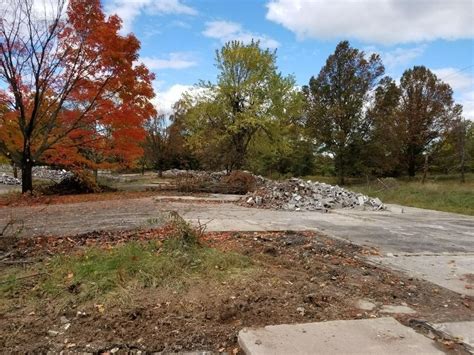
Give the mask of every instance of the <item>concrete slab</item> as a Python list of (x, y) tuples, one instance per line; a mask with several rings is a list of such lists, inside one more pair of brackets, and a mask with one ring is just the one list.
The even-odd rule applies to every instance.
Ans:
[(434, 324), (433, 326), (435, 329), (447, 334), (452, 338), (456, 338), (460, 340), (465, 344), (472, 348), (474, 351), (474, 321), (465, 321), (463, 322), (455, 322)]
[(391, 317), (384, 318), (357, 320), (345, 320), (315, 323), (270, 326), (252, 330), (243, 330), (239, 332), (238, 340), (241, 347), (247, 355), (280, 355), (297, 354), (301, 355), (330, 354), (352, 354), (356, 353), (377, 355), (382, 354), (445, 354), (436, 347), (433, 341), (416, 332), (412, 329), (404, 326)]
[(456, 292), (474, 297), (474, 253), (465, 253), (456, 255), (443, 254), (429, 255), (408, 254), (389, 257), (371, 257), (370, 260), (377, 263), (388, 266), (407, 273), (411, 276), (421, 278)]

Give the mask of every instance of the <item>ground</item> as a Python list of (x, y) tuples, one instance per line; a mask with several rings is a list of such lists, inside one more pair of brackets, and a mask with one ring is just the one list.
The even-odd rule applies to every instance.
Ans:
[[(244, 327), (344, 319), (357, 319), (383, 316), (382, 305), (407, 305), (416, 311), (416, 317), (432, 322), (442, 322), (450, 320), (474, 321), (473, 300), (424, 281), (368, 263), (363, 259), (376, 251), (342, 241), (330, 239), (315, 232), (233, 233), (208, 233), (204, 238), (209, 246), (227, 252), (233, 251), (251, 259), (251, 267), (238, 277), (220, 280), (191, 279), (179, 287), (129, 289), (121, 302), (109, 300), (97, 305), (97, 300), (81, 301), (68, 284), (64, 285), (65, 293), (72, 294), (72, 298), (37, 296), (32, 299), (27, 296), (39, 282), (37, 278), (24, 279), (21, 288), (4, 292), (1, 305), (0, 329), (3, 329), (0, 346), (5, 352), (56, 351), (66, 349), (78, 351), (105, 351), (116, 347), (152, 351), (207, 350), (238, 350), (236, 333)], [(123, 240), (123, 235), (119, 232), (59, 238), (42, 238), (31, 240), (31, 244), (21, 243), (12, 251), (23, 258), (44, 257), (48, 252), (74, 254), (89, 240), (95, 240), (97, 245), (110, 247)], [(369, 311), (358, 309), (357, 302), (362, 299), (374, 303), (374, 309)], [(397, 314), (397, 318), (403, 323), (408, 324), (413, 315)], [(162, 238), (162, 233), (150, 231), (147, 238)]]
[[(238, 200), (240, 196), (208, 194), (186, 195), (164, 191), (136, 191), (131, 191), (75, 196), (38, 196), (19, 198), (10, 194), (0, 199), (0, 233), (5, 225), (0, 245), (0, 330), (0, 347), (4, 352), (46, 351), (50, 350), (101, 351), (124, 349), (156, 351), (205, 350), (239, 352), (236, 333), (243, 328), (274, 324), (316, 322), (325, 320), (375, 318), (387, 315), (387, 307), (399, 306), (393, 316), (408, 327), (425, 320), (431, 323), (474, 321), (473, 304), (474, 288), (474, 217), (389, 204), (387, 211), (335, 210), (328, 213), (278, 211), (245, 207)], [(169, 224), (170, 210), (206, 233), (200, 237), (206, 248), (215, 252), (187, 256), (193, 261), (177, 268), (180, 273), (165, 276), (166, 282), (158, 282), (152, 271), (170, 235)], [(443, 351), (462, 351), (450, 340), (443, 345)], [(172, 254), (172, 262), (188, 255), (178, 250)], [(125, 257), (112, 257), (121, 250), (125, 250)], [(401, 310), (410, 307), (415, 313), (404, 314)], [(136, 185), (145, 183), (138, 178)]]

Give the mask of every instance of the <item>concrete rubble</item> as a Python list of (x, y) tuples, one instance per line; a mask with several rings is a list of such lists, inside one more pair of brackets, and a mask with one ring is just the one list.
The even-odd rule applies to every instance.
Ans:
[[(34, 178), (41, 179), (45, 179), (53, 180), (58, 182), (73, 174), (63, 169), (52, 169), (46, 166), (37, 166), (33, 168), (32, 174)], [(2, 165), (0, 168), (0, 184), (9, 185), (21, 185), (21, 178), (14, 178), (12, 170), (10, 166)], [(20, 169), (19, 172), (20, 175)]]
[(297, 178), (292, 178), (281, 182), (269, 180), (265, 180), (263, 185), (245, 196), (245, 204), (252, 206), (266, 208), (295, 211), (318, 211), (325, 212), (329, 209), (342, 208), (354, 208), (376, 210), (387, 209), (380, 199), (376, 198), (371, 198), (365, 195), (347, 190), (340, 187), (318, 182), (307, 181)]

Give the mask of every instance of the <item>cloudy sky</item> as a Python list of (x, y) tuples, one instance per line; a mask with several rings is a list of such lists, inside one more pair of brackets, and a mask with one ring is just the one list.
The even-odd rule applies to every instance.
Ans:
[(306, 84), (311, 76), (317, 74), (340, 40), (347, 39), (354, 46), (369, 52), (381, 53), (388, 75), (398, 79), (405, 69), (417, 65), (425, 65), (453, 87), (456, 100), (464, 106), (464, 113), (467, 118), (474, 120), (474, 0), (104, 0), (105, 8), (109, 14), (116, 13), (123, 19), (123, 33), (134, 32), (142, 43), (141, 58), (156, 75), (157, 105), (162, 112), (169, 113), (172, 105), (183, 92), (201, 79), (214, 81), (217, 73), (214, 64), (214, 51), (227, 41), (235, 39), (248, 42), (253, 38), (260, 40), (262, 46), (277, 50), (279, 69), (285, 74), (293, 74), (300, 86)]

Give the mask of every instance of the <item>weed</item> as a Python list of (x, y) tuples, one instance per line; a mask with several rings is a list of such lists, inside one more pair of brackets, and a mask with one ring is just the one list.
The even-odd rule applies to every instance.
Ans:
[(22, 272), (26, 274), (35, 271), (40, 271), (42, 276), (37, 279), (32, 287), (31, 280), (23, 282), (22, 273), (12, 273), (6, 278), (0, 279), (0, 296), (11, 296), (21, 287), (31, 287), (35, 296), (41, 298), (46, 296), (64, 300), (73, 298), (75, 302), (95, 301), (128, 294), (138, 289), (153, 287), (162, 287), (181, 288), (193, 280), (219, 280), (233, 277), (252, 270), (252, 265), (248, 257), (232, 252), (222, 252), (204, 245), (200, 240), (200, 232), (195, 230), (176, 214), (173, 218), (172, 234), (165, 241), (129, 242), (109, 249), (87, 248), (75, 255), (63, 255), (54, 257), (47, 262), (39, 263)]

